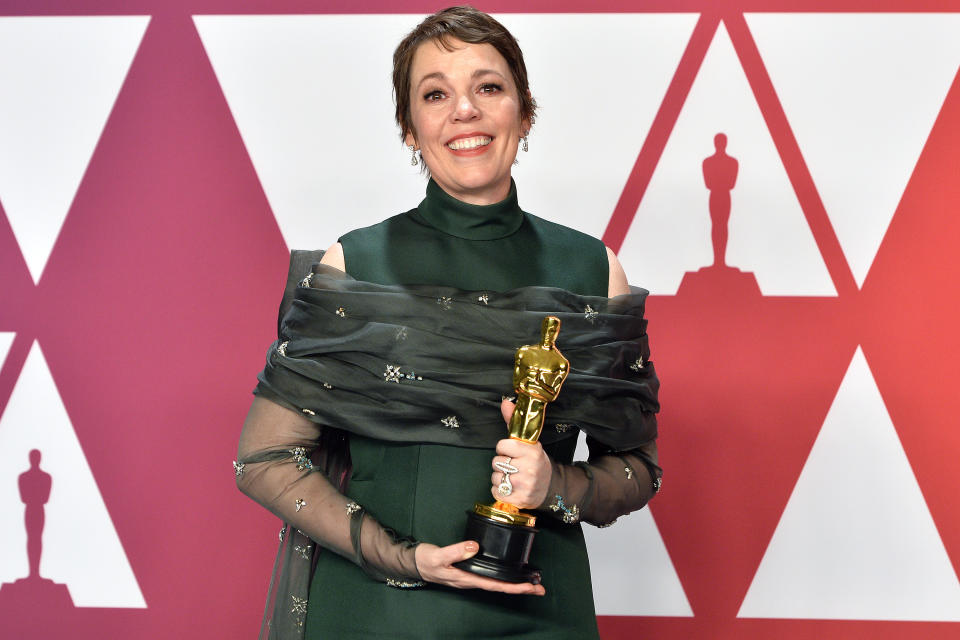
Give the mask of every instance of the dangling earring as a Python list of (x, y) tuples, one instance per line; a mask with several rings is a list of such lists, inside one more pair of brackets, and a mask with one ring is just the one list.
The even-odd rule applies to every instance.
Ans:
[(528, 152), (529, 150), (528, 140), (526, 134), (522, 139), (522, 147), (521, 147), (523, 152)]
[(417, 151), (414, 145), (408, 145), (408, 148), (411, 152), (411, 160), (410, 162), (411, 166), (417, 166), (419, 161), (418, 160)]

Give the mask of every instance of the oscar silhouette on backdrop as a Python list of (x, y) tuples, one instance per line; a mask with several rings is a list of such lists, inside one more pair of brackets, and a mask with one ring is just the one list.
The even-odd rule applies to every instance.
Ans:
[(702, 295), (761, 295), (754, 274), (727, 265), (726, 256), (731, 208), (731, 193), (736, 184), (739, 167), (737, 159), (726, 153), (727, 137), (724, 133), (717, 133), (714, 138), (715, 153), (702, 161), (702, 170), (705, 185), (709, 192), (708, 206), (711, 223), (711, 238), (713, 250), (713, 264), (694, 272), (686, 272), (677, 293), (696, 293)]
[(709, 209), (712, 225), (711, 236), (714, 254), (714, 267), (726, 266), (725, 257), (728, 235), (728, 227), (731, 205), (731, 191), (735, 187), (739, 166), (738, 161), (726, 153), (727, 136), (719, 132), (714, 139), (716, 153), (703, 160), (702, 168), (705, 184), (710, 193), (709, 198)]
[(0, 604), (7, 606), (25, 605), (40, 602), (61, 607), (73, 607), (72, 600), (66, 585), (56, 583), (40, 576), (40, 562), (43, 548), (42, 537), (45, 521), (45, 504), (49, 501), (52, 485), (52, 476), (40, 469), (41, 451), (33, 448), (29, 454), (30, 468), (19, 476), (18, 485), (21, 499), (25, 506), (24, 520), (27, 540), (26, 548), (29, 566), (29, 576), (0, 586)]

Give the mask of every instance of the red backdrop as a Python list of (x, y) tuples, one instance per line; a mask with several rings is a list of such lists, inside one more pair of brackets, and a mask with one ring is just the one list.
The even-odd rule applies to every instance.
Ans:
[[(19, 2), (3, 0), (0, 16), (150, 15), (148, 25), (46, 262), (35, 283), (13, 226), (0, 208), (0, 331), (15, 334), (0, 373), (0, 412), (9, 404), (35, 341), (39, 346), (147, 607), (56, 607), (43, 600), (0, 609), (2, 637), (238, 637), (254, 635), (259, 624), (279, 525), (274, 518), (235, 491), (230, 463), (262, 356), (275, 331), (275, 310), (286, 269), (287, 246), (192, 17), (205, 14), (424, 13), (440, 8), (433, 2), (321, 2), (149, 1)], [(703, 287), (652, 296), (649, 309), (652, 344), (662, 380), (661, 454), (666, 473), (664, 490), (650, 507), (693, 616), (600, 616), (603, 638), (844, 638), (957, 637), (960, 627), (949, 621), (818, 619), (814, 616), (738, 617), (738, 613), (855, 354), (860, 347), (948, 556), (954, 581), (960, 555), (960, 519), (956, 505), (959, 399), (954, 392), (960, 264), (954, 254), (960, 235), (960, 83), (954, 77), (864, 281), (857, 283), (798, 140), (743, 12), (960, 12), (959, 2), (694, 1), (693, 2), (488, 2), (480, 6), (490, 12), (679, 12), (700, 14), (614, 208), (596, 213), (609, 219), (602, 239), (620, 251), (718, 27), (724, 25), (837, 294), (814, 297)], [(21, 454), (2, 462), (24, 472), (29, 462)], [(12, 509), (1, 517), (19, 523), (23, 512)], [(6, 420), (0, 429), (34, 428)], [(47, 466), (56, 484), (71, 482)]]

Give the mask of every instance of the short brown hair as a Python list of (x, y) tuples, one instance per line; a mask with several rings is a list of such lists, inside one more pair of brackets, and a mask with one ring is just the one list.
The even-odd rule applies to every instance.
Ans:
[(393, 87), (396, 106), (395, 117), (400, 128), (402, 140), (413, 128), (410, 121), (410, 73), (415, 52), (420, 45), (429, 41), (436, 41), (447, 50), (453, 50), (449, 39), (455, 39), (472, 44), (490, 44), (503, 56), (509, 67), (519, 95), (521, 117), (533, 122), (537, 104), (530, 94), (526, 68), (521, 50), (514, 36), (501, 24), (489, 15), (470, 6), (457, 6), (444, 9), (426, 18), (403, 39), (394, 52), (393, 61)]

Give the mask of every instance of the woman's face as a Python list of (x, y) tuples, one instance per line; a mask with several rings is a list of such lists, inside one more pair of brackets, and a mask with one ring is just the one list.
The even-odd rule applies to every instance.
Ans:
[(504, 199), (509, 191), (511, 169), (522, 133), (529, 128), (529, 124), (521, 120), (519, 96), (506, 60), (491, 44), (469, 44), (451, 38), (452, 51), (448, 51), (435, 40), (421, 44), (415, 52), (411, 67), (410, 115), (413, 132), (407, 133), (406, 142), (419, 148), (434, 180), (449, 194), (463, 201), (475, 204), (490, 204)]

